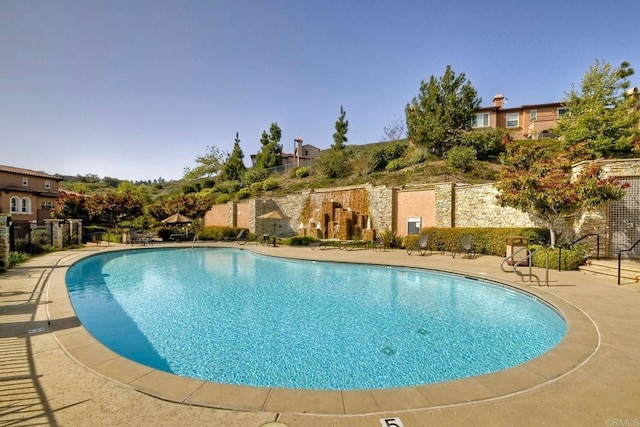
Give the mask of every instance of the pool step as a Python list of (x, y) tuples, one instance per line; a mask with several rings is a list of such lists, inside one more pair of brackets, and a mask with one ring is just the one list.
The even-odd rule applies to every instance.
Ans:
[[(589, 264), (579, 267), (579, 271), (616, 278), (618, 275), (618, 263), (616, 259), (606, 259), (602, 260), (590, 260)], [(622, 281), (627, 282), (640, 282), (640, 262), (637, 260), (632, 260), (626, 259), (621, 262), (620, 276)]]

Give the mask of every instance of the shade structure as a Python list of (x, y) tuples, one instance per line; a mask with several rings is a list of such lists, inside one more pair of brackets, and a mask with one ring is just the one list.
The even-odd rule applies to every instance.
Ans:
[(277, 211), (272, 211), (265, 214), (259, 216), (256, 218), (265, 219), (290, 219), (290, 218)]
[(276, 244), (275, 240), (276, 234), (276, 230), (277, 220), (287, 219), (291, 219), (278, 211), (271, 211), (269, 212), (264, 214), (257, 217), (257, 218), (262, 219), (270, 219), (273, 221), (274, 233), (274, 240), (273, 245), (275, 248)]
[(178, 213), (177, 213), (168, 217), (161, 221), (162, 222), (169, 225), (180, 225), (189, 224), (193, 222), (193, 220), (186, 216)]

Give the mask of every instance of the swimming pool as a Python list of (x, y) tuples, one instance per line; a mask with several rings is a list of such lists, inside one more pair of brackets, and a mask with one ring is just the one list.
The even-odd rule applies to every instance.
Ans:
[(454, 275), (412, 269), (275, 259), (236, 249), (151, 249), (111, 253), (90, 257), (74, 265), (67, 274), (67, 283), (73, 306), (85, 327), (103, 344), (125, 357), (155, 368), (184, 376), (224, 383), (255, 386), (331, 390), (374, 389), (433, 383), (492, 372), (519, 365), (549, 350), (562, 340), (567, 328), (562, 318), (550, 307), (529, 295), (505, 287)]

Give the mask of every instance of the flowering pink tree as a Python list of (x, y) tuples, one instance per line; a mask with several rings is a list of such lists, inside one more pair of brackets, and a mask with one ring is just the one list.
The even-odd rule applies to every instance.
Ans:
[(501, 173), (501, 179), (496, 186), (500, 193), (497, 197), (500, 206), (509, 207), (534, 215), (546, 224), (550, 232), (551, 246), (554, 247), (556, 242), (557, 227), (561, 218), (577, 215), (587, 209), (598, 206), (609, 200), (618, 200), (624, 196), (627, 184), (622, 184), (613, 177), (605, 178), (600, 177), (600, 166), (596, 163), (587, 164), (576, 177), (572, 177), (572, 161), (577, 153), (576, 149), (567, 153), (558, 152), (547, 145), (510, 144), (507, 149), (505, 166)]

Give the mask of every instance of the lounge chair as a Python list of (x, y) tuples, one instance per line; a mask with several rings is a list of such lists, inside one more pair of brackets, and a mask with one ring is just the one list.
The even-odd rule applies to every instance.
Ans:
[(239, 242), (237, 243), (241, 245), (242, 245), (246, 244), (248, 240), (246, 235), (247, 231), (244, 229), (242, 229), (235, 238), (235, 241)]
[(454, 259), (458, 253), (462, 254), (466, 254), (468, 258), (475, 256), (475, 246), (473, 243), (473, 236), (470, 234), (463, 234), (460, 238), (455, 248), (452, 247), (451, 254)]
[(415, 243), (411, 245), (407, 245), (406, 249), (409, 256), (415, 251), (419, 251), (420, 255), (423, 256), (426, 254), (427, 249), (429, 249), (428, 244), (428, 235), (423, 233), (424, 234), (420, 234), (418, 239)]
[(138, 233), (138, 232), (134, 230), (130, 233), (131, 239), (130, 243), (133, 244), (139, 244), (143, 245), (143, 246), (147, 244), (151, 245), (153, 241), (153, 233), (148, 233), (143, 236), (139, 234)]

